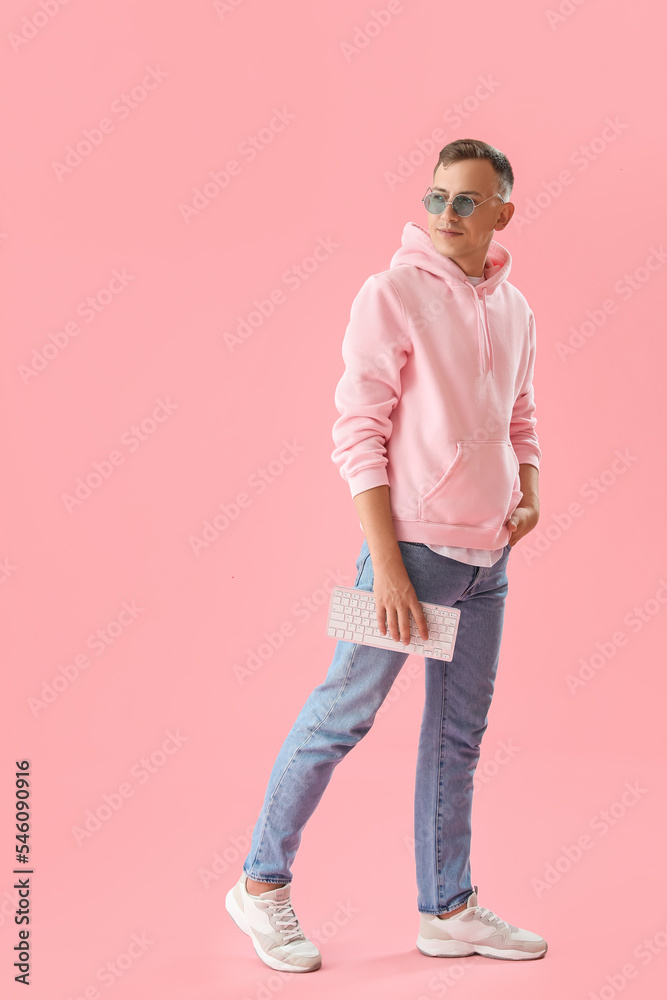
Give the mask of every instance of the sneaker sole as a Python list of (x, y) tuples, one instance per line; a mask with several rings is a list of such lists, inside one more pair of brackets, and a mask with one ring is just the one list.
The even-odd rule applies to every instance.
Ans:
[(260, 944), (253, 934), (244, 912), (237, 901), (235, 893), (236, 885), (226, 894), (225, 906), (231, 917), (238, 927), (251, 938), (256, 953), (265, 964), (276, 971), (283, 971), (297, 973), (304, 973), (315, 971), (321, 967), (321, 960), (315, 965), (308, 968), (291, 965), (265, 953)]
[(480, 945), (475, 946), (464, 942), (425, 939), (420, 936), (417, 940), (417, 948), (421, 953), (430, 957), (467, 957), (477, 954), (494, 959), (507, 960), (533, 960), (543, 958), (548, 950), (548, 945), (545, 945), (544, 950), (536, 953), (508, 949), (503, 951), (488, 946)]

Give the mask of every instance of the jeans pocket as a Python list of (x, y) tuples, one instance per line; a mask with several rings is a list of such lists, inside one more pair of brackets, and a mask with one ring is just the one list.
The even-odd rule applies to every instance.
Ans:
[(361, 579), (368, 559), (371, 553), (368, 551), (366, 539), (364, 542), (356, 563), (357, 571), (357, 575), (353, 586), (357, 587)]
[(520, 499), (521, 491), (514, 489), (519, 472), (519, 464), (511, 442), (504, 440), (458, 440), (456, 444), (456, 453), (448, 468), (432, 489), (420, 498), (419, 507), (420, 519), (424, 521), (500, 529)]

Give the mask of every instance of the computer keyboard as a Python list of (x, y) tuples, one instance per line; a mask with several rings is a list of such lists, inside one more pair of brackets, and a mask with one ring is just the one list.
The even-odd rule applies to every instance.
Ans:
[(410, 643), (406, 645), (400, 640), (393, 640), (389, 634), (382, 635), (377, 626), (375, 599), (372, 592), (344, 586), (335, 586), (331, 593), (327, 623), (327, 635), (337, 639), (444, 660), (451, 661), (454, 650), (461, 610), (425, 602), (420, 602), (426, 618), (429, 640), (423, 640), (410, 613)]

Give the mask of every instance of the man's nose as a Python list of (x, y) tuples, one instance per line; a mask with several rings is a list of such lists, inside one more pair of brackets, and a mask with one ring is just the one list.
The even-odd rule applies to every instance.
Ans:
[(451, 221), (458, 220), (459, 217), (454, 210), (451, 204), (447, 204), (444, 210), (441, 214), (441, 217), (446, 221)]

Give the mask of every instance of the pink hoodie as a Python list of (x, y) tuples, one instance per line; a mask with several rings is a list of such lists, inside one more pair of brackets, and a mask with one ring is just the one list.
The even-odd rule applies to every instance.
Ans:
[(493, 550), (505, 546), (511, 535), (505, 523), (521, 499), (519, 463), (529, 463), (539, 468), (541, 454), (535, 429), (533, 379), (536, 345), (534, 316), (523, 294), (508, 282), (512, 256), (499, 242), (490, 241), (482, 281), (475, 287), (458, 265), (435, 250), (428, 231), (411, 221), (404, 226), (401, 246), (394, 255), (388, 270), (369, 276), (354, 299), (341, 350), (346, 368), (335, 390), (335, 405), (340, 414), (331, 433), (336, 446), (331, 457), (354, 495), (380, 485), (389, 485), (392, 517), (398, 540)]

